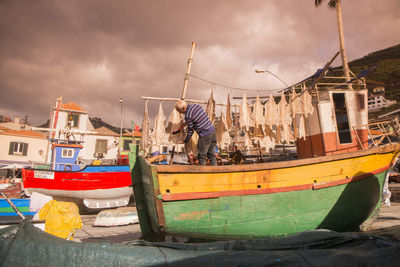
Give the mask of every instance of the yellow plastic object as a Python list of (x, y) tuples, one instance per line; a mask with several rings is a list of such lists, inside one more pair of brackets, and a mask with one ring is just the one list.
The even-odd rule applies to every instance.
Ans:
[(55, 200), (51, 200), (44, 205), (39, 212), (39, 220), (45, 220), (45, 232), (56, 236), (65, 239), (72, 240), (76, 229), (82, 228), (82, 223), (78, 207), (75, 203), (67, 202), (63, 202)]
[(93, 160), (92, 165), (100, 165), (101, 163), (101, 161), (99, 160)]

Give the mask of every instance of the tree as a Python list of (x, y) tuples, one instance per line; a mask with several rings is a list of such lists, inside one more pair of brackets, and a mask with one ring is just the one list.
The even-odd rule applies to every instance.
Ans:
[[(350, 82), (350, 77), (348, 64), (346, 55), (344, 42), (343, 25), (342, 19), (341, 4), (341, 0), (329, 0), (328, 5), (331, 8), (336, 8), (339, 36), (340, 46), (340, 50), (342, 61), (346, 82)], [(315, 0), (315, 6), (318, 6), (317, 7), (321, 4), (323, 0)], [(351, 89), (351, 85), (349, 85), (350, 90)]]

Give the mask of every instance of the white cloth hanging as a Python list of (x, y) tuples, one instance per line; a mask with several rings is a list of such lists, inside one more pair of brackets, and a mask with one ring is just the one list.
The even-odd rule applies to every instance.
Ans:
[(231, 109), (230, 94), (228, 93), (227, 103), (226, 110), (226, 121), (228, 129), (230, 129), (233, 125), (233, 123), (231, 113)]
[(244, 91), (242, 101), (240, 106), (239, 115), (239, 122), (240, 128), (241, 128), (248, 132), (249, 131), (251, 126), (254, 126), (254, 121), (252, 118), (250, 110), (247, 103), (247, 97), (245, 92)]
[(270, 94), (267, 102), (265, 105), (265, 124), (268, 128), (273, 129), (273, 127), (277, 125), (278, 119), (278, 109), (273, 96)]
[(198, 153), (197, 149), (198, 139), (198, 135), (195, 131), (188, 143), (185, 144), (185, 150), (187, 154), (193, 154), (196, 158)]
[(229, 133), (225, 115), (221, 113), (220, 119), (218, 121), (215, 126), (216, 130), (217, 144), (220, 148), (224, 149), (228, 147), (231, 141), (230, 135)]
[(295, 119), (296, 119), (297, 133), (297, 138), (300, 139), (302, 139), (301, 138), (305, 140), (306, 138), (305, 118), (303, 114), (299, 114), (301, 115), (297, 115)]
[(142, 123), (142, 136), (140, 142), (140, 147), (143, 152), (148, 153), (151, 146), (151, 142), (150, 125), (150, 121), (148, 115), (148, 100), (146, 100), (145, 104), (145, 108)]
[(290, 115), (289, 104), (288, 106), (283, 90), (281, 94), (281, 99), (278, 105), (278, 121), (279, 119), (277, 134), (277, 141), (281, 142), (282, 143), (288, 143), (294, 140), (293, 134), (291, 130), (292, 117)]
[(289, 108), (290, 106), (290, 116), (291, 114), (292, 118), (295, 118), (296, 114), (302, 114), (303, 112), (302, 106), (302, 102), (300, 98), (297, 95), (293, 87), (292, 90), (291, 94)]
[(159, 105), (159, 110), (157, 115), (155, 119), (155, 125), (151, 136), (152, 138), (152, 144), (155, 145), (162, 145), (167, 143), (167, 136), (165, 128), (165, 122), (166, 118), (165, 118), (162, 106), (162, 100)]
[(308, 91), (309, 90), (307, 90), (302, 93), (301, 98), (302, 114), (304, 114), (304, 115), (307, 119), (309, 115), (313, 113), (314, 109), (312, 103), (312, 98)]
[(275, 139), (273, 137), (269, 136), (265, 136), (261, 138), (255, 138), (256, 142), (258, 142), (259, 140), (260, 146), (260, 147), (266, 150), (266, 153), (270, 153), (270, 150), (273, 150), (275, 147)]
[(206, 111), (211, 122), (213, 123), (215, 119), (215, 100), (213, 99), (214, 87), (211, 90), (210, 98), (208, 100), (206, 108)]
[(265, 119), (264, 115), (263, 106), (261, 103), (259, 96), (259, 95), (257, 92), (256, 100), (253, 107), (254, 128), (253, 136), (262, 137), (264, 136), (265, 123)]
[(182, 144), (186, 136), (186, 132), (182, 130), (175, 134), (171, 134), (174, 132), (181, 128), (181, 127), (184, 122), (183, 118), (182, 117), (178, 111), (174, 108), (173, 109), (169, 117), (169, 123), (168, 128), (167, 126), (169, 136), (168, 141), (169, 141), (175, 144)]

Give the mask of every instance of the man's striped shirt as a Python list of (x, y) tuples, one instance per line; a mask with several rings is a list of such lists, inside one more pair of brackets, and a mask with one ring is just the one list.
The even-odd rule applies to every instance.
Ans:
[(206, 136), (216, 131), (207, 114), (201, 106), (197, 104), (188, 104), (185, 113), (185, 120), (188, 127), (188, 132), (184, 142), (187, 143), (190, 139), (194, 132), (195, 130), (200, 137)]

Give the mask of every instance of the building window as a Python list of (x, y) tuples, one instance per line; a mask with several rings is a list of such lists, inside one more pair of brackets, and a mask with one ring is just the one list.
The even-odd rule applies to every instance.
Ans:
[(63, 148), (62, 151), (62, 157), (65, 158), (73, 158), (74, 154), (74, 149)]
[(162, 153), (168, 153), (168, 147), (166, 146), (162, 146)]
[(27, 143), (15, 142), (10, 142), (9, 153), (9, 155), (21, 155), (26, 156), (27, 154), (28, 145)]
[(95, 154), (100, 154), (105, 155), (107, 152), (107, 140), (97, 139), (96, 141), (95, 150)]
[(140, 140), (136, 140), (135, 143), (136, 145), (140, 145)]
[(79, 127), (79, 113), (70, 112), (68, 113), (67, 124), (72, 127), (77, 128)]
[(132, 140), (123, 140), (123, 150), (125, 151), (129, 151), (130, 150), (129, 145), (130, 144), (132, 143)]

